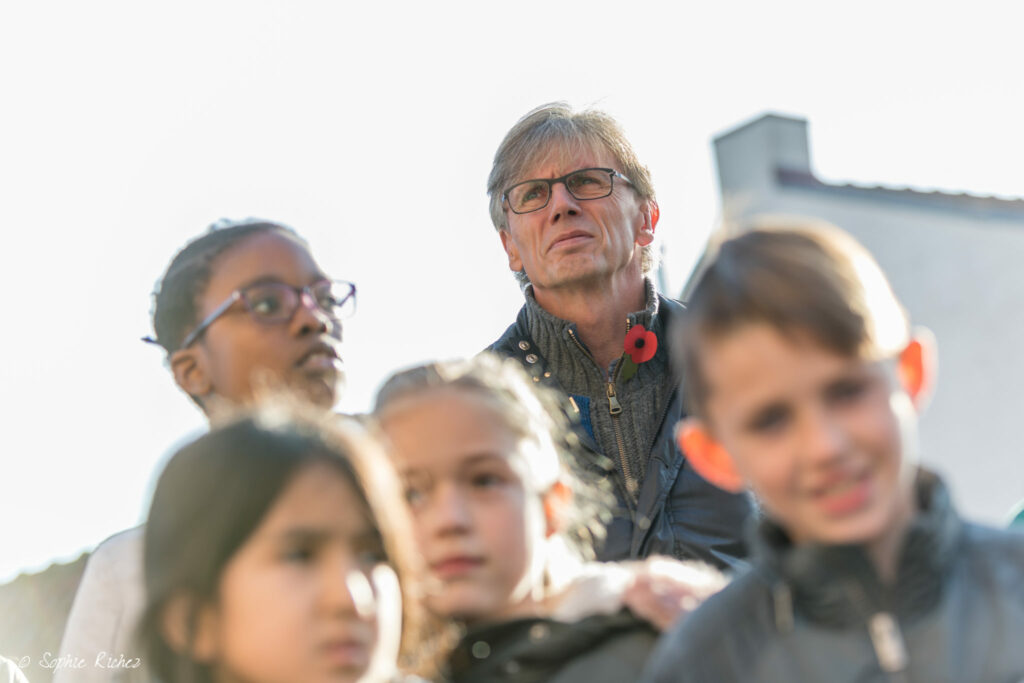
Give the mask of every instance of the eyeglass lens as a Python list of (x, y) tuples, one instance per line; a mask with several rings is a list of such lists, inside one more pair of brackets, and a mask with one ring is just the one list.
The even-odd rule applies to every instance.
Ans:
[[(300, 305), (301, 291), (282, 283), (261, 283), (247, 288), (240, 293), (243, 303), (252, 314), (267, 322), (282, 322), (290, 319)], [(343, 319), (351, 316), (355, 309), (355, 292), (352, 284), (344, 282), (323, 282), (312, 285), (309, 289), (319, 308), (335, 319)]]
[[(610, 195), (612, 188), (612, 175), (609, 171), (601, 169), (583, 169), (564, 177), (564, 183), (570, 194), (577, 199), (584, 200), (601, 198)], [(512, 209), (518, 213), (534, 211), (546, 206), (549, 200), (554, 180), (539, 179), (524, 182), (514, 186), (506, 194)]]

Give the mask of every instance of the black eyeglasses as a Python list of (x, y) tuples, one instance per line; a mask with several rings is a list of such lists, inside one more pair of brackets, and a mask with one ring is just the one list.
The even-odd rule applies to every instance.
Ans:
[(546, 207), (552, 194), (554, 184), (563, 183), (571, 195), (578, 200), (592, 200), (609, 196), (613, 190), (613, 179), (617, 177), (629, 182), (628, 178), (615, 170), (607, 168), (584, 168), (555, 179), (533, 179), (518, 183), (505, 190), (502, 197), (514, 213), (521, 214), (537, 211)]
[(290, 321), (301, 304), (316, 306), (335, 320), (345, 319), (354, 314), (356, 305), (356, 285), (350, 282), (338, 280), (324, 280), (304, 287), (295, 287), (279, 282), (257, 283), (235, 291), (215, 309), (183, 340), (180, 349), (185, 349), (195, 342), (210, 325), (229, 310), (234, 303), (240, 301), (257, 322), (265, 324), (278, 324)]

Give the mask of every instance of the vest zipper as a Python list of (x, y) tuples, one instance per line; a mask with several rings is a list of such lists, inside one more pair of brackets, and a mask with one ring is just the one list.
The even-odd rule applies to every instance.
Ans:
[[(618, 416), (622, 413), (622, 407), (617, 397), (615, 386), (622, 364), (621, 360), (616, 366), (613, 374), (606, 383), (606, 394), (608, 401), (608, 406), (617, 445), (620, 465), (622, 470), (627, 490), (630, 496), (634, 496), (638, 487), (636, 479), (632, 472), (625, 454), (625, 447)], [(569, 328), (568, 333), (576, 345), (594, 364), (604, 374), (603, 370), (589, 351), (580, 343), (573, 330)], [(627, 335), (631, 326), (627, 318), (626, 327)]]

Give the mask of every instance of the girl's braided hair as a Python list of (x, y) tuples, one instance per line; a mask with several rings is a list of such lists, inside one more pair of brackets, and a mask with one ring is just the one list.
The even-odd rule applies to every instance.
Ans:
[(221, 254), (248, 237), (265, 232), (278, 232), (305, 243), (293, 229), (282, 224), (258, 219), (246, 219), (241, 221), (220, 221), (211, 225), (205, 233), (186, 244), (175, 256), (157, 285), (153, 294), (152, 322), (156, 338), (145, 339), (162, 347), (168, 356), (179, 349), (182, 342), (191, 329), (198, 321), (198, 301), (208, 286), (212, 273), (212, 265)]

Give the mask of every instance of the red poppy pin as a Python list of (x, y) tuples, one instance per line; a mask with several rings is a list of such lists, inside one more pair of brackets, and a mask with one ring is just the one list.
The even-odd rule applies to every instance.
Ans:
[(649, 331), (640, 325), (635, 325), (627, 333), (624, 343), (624, 353), (621, 361), (624, 366), (621, 372), (622, 381), (630, 380), (636, 373), (638, 365), (648, 361), (653, 358), (657, 350), (658, 340), (654, 332)]

